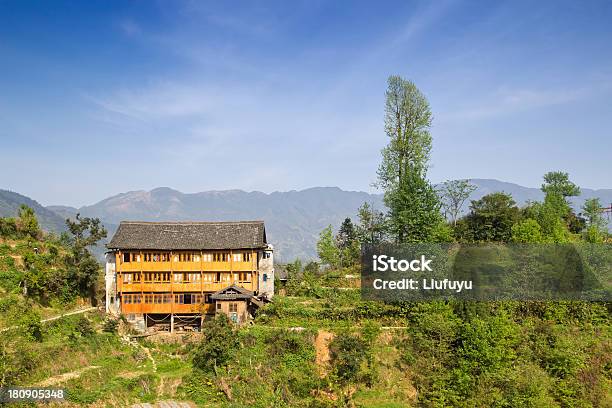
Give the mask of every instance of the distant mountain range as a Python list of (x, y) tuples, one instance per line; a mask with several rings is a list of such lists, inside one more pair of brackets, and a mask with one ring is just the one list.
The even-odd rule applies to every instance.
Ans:
[(10, 217), (17, 216), (20, 207), (23, 203), (34, 210), (41, 226), (44, 230), (57, 232), (65, 229), (65, 221), (64, 217), (59, 215), (54, 211), (41, 205), (36, 201), (30, 198), (11, 191), (0, 189), (0, 217)]
[[(298, 191), (266, 193), (235, 190), (184, 193), (164, 187), (148, 191), (134, 191), (118, 194), (92, 205), (79, 208), (64, 206), (43, 206), (28, 197), (6, 190), (0, 190), (0, 216), (15, 216), (20, 204), (27, 204), (35, 210), (44, 229), (58, 232), (65, 229), (64, 220), (78, 212), (85, 216), (100, 218), (109, 231), (109, 240), (121, 220), (144, 220), (149, 221), (172, 220), (184, 221), (191, 220), (265, 220), (268, 239), (276, 248), (277, 258), (281, 261), (290, 261), (298, 257), (302, 259), (312, 259), (316, 257), (316, 241), (321, 230), (330, 224), (337, 228), (345, 217), (356, 218), (358, 206), (367, 201), (379, 210), (383, 208), (382, 195), (342, 190), (336, 187), (316, 187)], [(478, 189), (469, 197), (472, 201), (492, 192), (502, 191), (511, 194), (519, 205), (523, 205), (528, 201), (543, 200), (543, 193), (537, 188), (531, 188), (491, 179), (471, 179)], [(574, 208), (579, 209), (587, 198), (598, 197), (605, 206), (612, 202), (612, 189), (582, 189), (582, 195), (571, 200)]]

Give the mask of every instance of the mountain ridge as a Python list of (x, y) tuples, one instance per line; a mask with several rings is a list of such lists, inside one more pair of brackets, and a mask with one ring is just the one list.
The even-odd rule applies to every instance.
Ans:
[[(269, 239), (276, 247), (279, 261), (290, 261), (298, 257), (306, 260), (316, 258), (316, 241), (321, 230), (331, 224), (336, 229), (345, 217), (356, 218), (358, 207), (367, 201), (379, 209), (384, 209), (383, 195), (364, 192), (343, 190), (336, 186), (312, 187), (300, 190), (266, 192), (235, 189), (229, 190), (215, 190), (187, 193), (168, 187), (161, 186), (150, 190), (136, 190), (119, 193), (92, 204), (78, 208), (58, 205), (44, 207), (28, 197), (0, 189), (0, 216), (15, 216), (18, 209), (18, 203), (32, 203), (37, 214), (42, 215), (41, 224), (45, 229), (57, 232), (65, 230), (64, 221), (79, 213), (83, 216), (100, 218), (109, 232), (108, 240), (112, 237), (117, 226), (122, 220), (143, 221), (195, 221), (199, 220), (228, 221), (239, 219), (256, 219), (265, 221)], [(490, 179), (470, 179), (477, 187), (466, 202), (463, 213), (468, 209), (470, 200), (474, 200), (492, 192), (503, 191), (512, 195), (519, 206), (529, 201), (542, 200), (544, 195), (539, 188), (526, 187), (513, 183)], [(612, 201), (612, 189), (582, 189), (582, 195), (571, 199), (574, 208), (578, 211), (585, 199), (598, 196), (605, 206)]]

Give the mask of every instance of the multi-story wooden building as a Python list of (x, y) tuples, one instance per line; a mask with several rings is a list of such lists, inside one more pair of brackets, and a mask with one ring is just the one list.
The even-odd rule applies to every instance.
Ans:
[(106, 309), (108, 313), (125, 315), (128, 319), (141, 328), (149, 327), (157, 323), (166, 326), (172, 331), (174, 327), (187, 322), (194, 326), (199, 326), (201, 318), (218, 313), (225, 313), (234, 321), (241, 323), (245, 321), (250, 307), (273, 297), (274, 288), (273, 249), (267, 242), (265, 229), (263, 221), (242, 221), (238, 222), (121, 222), (115, 234), (107, 246), (106, 267)]

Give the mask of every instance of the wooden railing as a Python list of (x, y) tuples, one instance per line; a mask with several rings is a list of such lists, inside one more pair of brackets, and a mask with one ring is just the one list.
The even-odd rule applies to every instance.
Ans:
[(215, 312), (214, 304), (205, 304), (201, 303), (197, 304), (186, 304), (164, 303), (160, 304), (140, 303), (134, 304), (121, 304), (121, 310), (123, 314), (132, 313), (199, 313), (210, 314)]
[[(234, 260), (234, 251), (225, 252), (225, 261), (212, 261), (212, 257), (213, 253), (203, 252), (193, 252), (188, 260), (178, 260), (184, 258), (179, 258), (180, 252), (164, 252), (164, 257), (158, 256), (145, 256), (148, 252), (141, 252), (137, 253), (131, 252), (125, 261), (122, 252), (117, 252), (116, 257), (117, 270), (126, 272), (135, 271), (148, 271), (152, 272), (175, 271), (249, 271), (257, 269), (257, 252), (254, 251), (248, 252), (249, 260)], [(240, 257), (244, 256), (245, 251), (236, 251), (236, 254), (240, 254)], [(136, 254), (138, 260), (133, 259), (132, 254)]]
[(153, 272), (174, 271), (250, 271), (256, 269), (256, 265), (249, 261), (247, 262), (146, 262), (143, 261), (139, 262), (122, 262), (119, 269), (126, 272), (135, 271), (149, 271)]

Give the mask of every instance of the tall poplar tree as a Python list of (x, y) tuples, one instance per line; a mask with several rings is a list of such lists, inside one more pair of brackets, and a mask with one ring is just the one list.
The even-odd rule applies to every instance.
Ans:
[(382, 151), (382, 161), (378, 170), (378, 186), (384, 190), (385, 205), (389, 208), (388, 218), (389, 233), (398, 243), (411, 242), (424, 242), (434, 240), (442, 219), (440, 212), (440, 201), (433, 187), (426, 178), (432, 140), (429, 130), (431, 126), (432, 116), (428, 101), (412, 82), (397, 76), (391, 76), (388, 80), (388, 87), (386, 93), (385, 118), (385, 131), (390, 140), (387, 146)]

